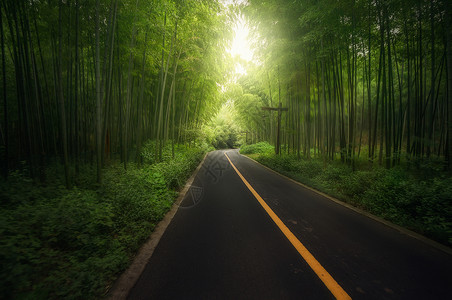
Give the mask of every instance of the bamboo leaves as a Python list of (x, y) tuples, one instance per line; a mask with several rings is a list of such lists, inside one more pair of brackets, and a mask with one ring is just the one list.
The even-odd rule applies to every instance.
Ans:
[[(221, 45), (221, 32), (225, 29), (223, 8), (219, 3), (210, 1), (155, 0), (151, 1), (127, 0), (66, 1), (54, 0), (33, 2), (7, 0), (1, 3), (1, 28), (2, 140), (2, 161), (8, 161), (3, 172), (6, 176), (8, 169), (17, 168), (21, 161), (26, 161), (32, 177), (37, 178), (45, 167), (46, 157), (59, 156), (65, 167), (66, 186), (70, 187), (76, 181), (80, 163), (93, 163), (96, 158), (97, 181), (101, 182), (103, 165), (116, 157), (120, 157), (126, 169), (130, 158), (141, 160), (141, 146), (146, 139), (157, 139), (162, 146), (170, 140), (189, 143), (184, 134), (186, 129), (200, 127), (209, 120), (218, 105), (218, 88), (216, 83), (222, 80), (222, 72), (214, 62), (216, 56), (222, 54), (212, 45)], [(13, 79), (7, 73), (12, 69)]]
[[(282, 103), (295, 110), (285, 121), (285, 147), (297, 152), (301, 145), (307, 157), (312, 151), (333, 159), (339, 153), (343, 161), (353, 165), (356, 153), (367, 152), (370, 161), (377, 161), (389, 168), (400, 162), (401, 157), (409, 159), (413, 156), (417, 158), (429, 157), (434, 154), (443, 158), (449, 157), (450, 151), (448, 129), (450, 124), (447, 109), (451, 83), (441, 74), (448, 68), (450, 44), (448, 1), (430, 2), (420, 0), (410, 1), (365, 1), (361, 0), (339, 1), (326, 0), (316, 1), (298, 1), (250, 0), (245, 10), (264, 46), (259, 53), (265, 73), (280, 74), (281, 85), (288, 87), (281, 90)], [(278, 92), (278, 87), (266, 83), (261, 86), (267, 97)], [(269, 80), (260, 75), (262, 83)]]

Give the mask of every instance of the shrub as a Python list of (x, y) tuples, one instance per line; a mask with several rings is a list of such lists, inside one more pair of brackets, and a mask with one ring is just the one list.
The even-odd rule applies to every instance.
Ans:
[(255, 144), (245, 145), (240, 148), (240, 153), (245, 154), (270, 154), (274, 153), (274, 147), (268, 143), (266, 142), (260, 142)]
[[(156, 150), (157, 142), (154, 140), (149, 140), (144, 143), (144, 144), (141, 150), (141, 155), (145, 164), (153, 164), (159, 162), (156, 158), (156, 154), (157, 148)], [(167, 161), (171, 159), (172, 157), (172, 148), (171, 141), (168, 141), (162, 148), (162, 161)]]
[(133, 253), (146, 238), (153, 227), (163, 216), (166, 211), (170, 208), (176, 193), (169, 190), (162, 174), (146, 168), (139, 169), (135, 165), (131, 164), (126, 172), (119, 164), (108, 169), (104, 175), (104, 183), (102, 189), (103, 196), (113, 207), (114, 230), (117, 237), (122, 244)]
[[(67, 191), (63, 185), (60, 166), (50, 166), (47, 170), (48, 184), (35, 184), (22, 172), (13, 172), (7, 181), (0, 181), (0, 197), (2, 204), (0, 211), (0, 262), (2, 269), (0, 276), (0, 294), (5, 298), (48, 299), (91, 299), (98, 298), (105, 294), (109, 285), (119, 273), (126, 268), (131, 258), (165, 214), (170, 208), (177, 194), (176, 189), (183, 184), (202, 158), (205, 150), (198, 148), (192, 149), (178, 145), (176, 150), (174, 159), (168, 158), (168, 148), (165, 153), (166, 160), (156, 164), (141, 166), (130, 163), (126, 172), (117, 161), (104, 170), (102, 186), (91, 183), (96, 173), (92, 167), (84, 165), (80, 166), (79, 186)], [(152, 142), (145, 147), (151, 154)]]
[(23, 294), (30, 298), (81, 298), (84, 294), (89, 295), (101, 293), (106, 280), (110, 280), (112, 274), (108, 272), (98, 272), (90, 282), (85, 282), (86, 273), (79, 273), (80, 268), (85, 268), (90, 274), (96, 271), (86, 266), (96, 261), (107, 259), (111, 264), (107, 267), (116, 270), (124, 267), (127, 259), (123, 252), (123, 248), (113, 239), (113, 207), (100, 199), (95, 191), (79, 190), (75, 188), (61, 196), (51, 199), (42, 199), (32, 204), (24, 204), (10, 210), (2, 210), (0, 217), (2, 240), (0, 250), (0, 261), (2, 265), (1, 282), (0, 292), (4, 295), (17, 296)]

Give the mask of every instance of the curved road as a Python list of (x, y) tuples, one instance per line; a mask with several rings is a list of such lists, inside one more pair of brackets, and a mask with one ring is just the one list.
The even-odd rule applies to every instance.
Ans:
[(162, 237), (149, 262), (129, 295), (129, 299), (335, 299), (331, 289), (320, 278), (272, 219), (231, 165), (225, 153), (245, 179), (294, 236), (312, 255), (348, 296), (354, 299), (452, 299), (452, 255), (446, 253), (337, 203), (278, 175), (242, 156), (236, 150), (214, 151), (209, 154), (175, 216)]

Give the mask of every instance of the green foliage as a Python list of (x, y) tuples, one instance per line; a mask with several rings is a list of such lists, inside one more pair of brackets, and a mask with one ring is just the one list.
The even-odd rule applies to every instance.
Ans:
[[(157, 141), (155, 140), (149, 140), (144, 143), (144, 144), (141, 150), (141, 155), (145, 164), (153, 164), (158, 162), (158, 152), (157, 145)], [(167, 161), (171, 159), (172, 157), (172, 148), (171, 141), (167, 142), (162, 148), (162, 161)]]
[(104, 180), (101, 186), (91, 185), (92, 179), (95, 175), (95, 169), (83, 165), (78, 187), (71, 190), (66, 190), (58, 172), (61, 168), (48, 168), (48, 179), (60, 178), (47, 185), (37, 185), (21, 172), (13, 172), (6, 182), (0, 182), (0, 197), (2, 205), (0, 209), (0, 262), (2, 269), (0, 276), (0, 294), (7, 299), (13, 298), (26, 299), (91, 299), (98, 298), (106, 293), (110, 284), (118, 274), (126, 268), (130, 260), (171, 206), (178, 193), (174, 190), (180, 187), (199, 163), (206, 151), (201, 148), (190, 148), (177, 144), (174, 159), (167, 156), (165, 160), (159, 163), (140, 167), (130, 163), (126, 172), (118, 161), (104, 170)]
[[(129, 159), (137, 157), (131, 147), (136, 148), (140, 155), (142, 143), (151, 137), (167, 144), (169, 138), (190, 143), (199, 137), (200, 130), (219, 109), (220, 94), (218, 85), (225, 81), (225, 67), (226, 48), (231, 32), (227, 10), (219, 1), (195, 0), (136, 1), (132, 0), (111, 1), (100, 0), (96, 1), (18, 1), (0, 6), (4, 24), (1, 29), (5, 48), (5, 76), (0, 75), (1, 86), (5, 85), (5, 101), (1, 100), (2, 140), (0, 144), (0, 158), (3, 165), (14, 171), (24, 159), (33, 177), (37, 178), (40, 164), (57, 157), (61, 159), (64, 155), (61, 150), (65, 144), (69, 144), (69, 161), (75, 163), (82, 157), (91, 156), (96, 149), (96, 138), (107, 140), (106, 156), (120, 152), (127, 165)], [(97, 105), (93, 92), (97, 90), (109, 99), (108, 105)], [(60, 98), (65, 104), (67, 119), (55, 109)], [(73, 167), (66, 164), (69, 185), (75, 180)], [(19, 105), (22, 95), (30, 94), (27, 106)], [(95, 134), (97, 124), (103, 124), (103, 138)], [(28, 71), (36, 75), (28, 81), (23, 77)], [(27, 61), (21, 67), (22, 72), (18, 72), (18, 61)], [(90, 95), (86, 101), (79, 101), (82, 95)], [(63, 127), (67, 128), (67, 138), (63, 139)], [(100, 53), (98, 59), (92, 60), (96, 52)], [(185, 131), (196, 131), (195, 139), (191, 134)], [(76, 99), (70, 106), (67, 99)], [(23, 32), (28, 32), (27, 38), (22, 38)], [(30, 51), (17, 52), (24, 47)], [(22, 115), (31, 116), (25, 120)], [(24, 136), (34, 136), (30, 140)]]
[(411, 164), (390, 169), (377, 167), (354, 171), (349, 167), (336, 161), (326, 163), (320, 159), (304, 159), (298, 160), (295, 156), (267, 154), (268, 155), (259, 155), (256, 159), (265, 165), (285, 175), (368, 211), (394, 223), (418, 232), (447, 245), (452, 245), (452, 208), (451, 204), (452, 186), (452, 178), (439, 170), (442, 164), (433, 160), (429, 162), (424, 160), (421, 164), (425, 169), (407, 168)]
[(239, 132), (239, 128), (236, 123), (235, 116), (235, 112), (234, 108), (227, 104), (226, 104), (221, 107), (218, 113), (212, 121), (206, 126), (205, 130), (210, 133), (211, 139), (211, 143), (215, 149), (226, 149), (235, 148), (238, 146)]
[(232, 129), (226, 126), (218, 126), (215, 130), (215, 136), (213, 142), (212, 140), (212, 145), (217, 149), (227, 149), (236, 148), (238, 145), (238, 131), (233, 128)]
[(186, 148), (184, 152), (180, 152), (173, 159), (156, 164), (150, 167), (150, 172), (161, 175), (167, 185), (169, 189), (174, 189), (180, 186), (184, 183), (191, 173), (194, 168), (198, 165), (203, 156), (205, 152), (198, 149), (194, 149)]
[(240, 148), (240, 153), (245, 154), (270, 154), (274, 153), (274, 148), (273, 146), (266, 142), (260, 142), (258, 143), (249, 145), (245, 145)]
[[(388, 167), (398, 164), (404, 156), (431, 158), (434, 154), (447, 161), (450, 151), (450, 143), (445, 145), (448, 114), (446, 106), (433, 104), (429, 99), (448, 99), (447, 79), (437, 75), (448, 69), (440, 53), (448, 47), (445, 37), (452, 31), (447, 18), (437, 16), (450, 16), (450, 1), (379, 1), (321, 0), (313, 1), (281, 0), (247, 0), (242, 10), (250, 25), (255, 47), (254, 60), (258, 62), (253, 70), (241, 78), (243, 89), (243, 104), (238, 97), (237, 105), (244, 105), (239, 111), (245, 123), (266, 140), (275, 141), (276, 111), (263, 113), (255, 109), (257, 105), (247, 105), (260, 102), (266, 106), (276, 106), (280, 103), (289, 110), (282, 114), (281, 129), (282, 143), (291, 144), (292, 152), (302, 148), (305, 153), (314, 147), (317, 152), (327, 152), (330, 158), (340, 153), (343, 162), (350, 164), (367, 144), (368, 158)], [(420, 105), (413, 105), (411, 95), (419, 95)], [(419, 68), (411, 68), (411, 61), (420, 60)], [(415, 78), (420, 82), (417, 86), (402, 83), (411, 81)], [(410, 72), (398, 72), (402, 69)]]
[(243, 129), (244, 128), (248, 131), (254, 131), (263, 126), (262, 112), (261, 107), (265, 105), (262, 100), (258, 95), (250, 94), (244, 94), (239, 97), (235, 99), (234, 104), (235, 109), (238, 115), (238, 121), (241, 125)]
[[(128, 259), (124, 252), (124, 248), (113, 237), (114, 213), (112, 205), (99, 197), (95, 191), (74, 189), (54, 198), (42, 198), (32, 203), (25, 203), (9, 209), (2, 209), (0, 216), (0, 225), (2, 238), (0, 250), (0, 262), (2, 266), (0, 292), (8, 298), (21, 297), (30, 298), (82, 298), (86, 296), (102, 293), (106, 282), (112, 279), (112, 270), (116, 272), (124, 268)], [(24, 182), (24, 186), (31, 184)], [(108, 262), (108, 266), (103, 265)]]
[(361, 200), (364, 206), (369, 210), (374, 213), (401, 225), (406, 226), (446, 244), (452, 245), (452, 209), (451, 205), (452, 185), (452, 178), (448, 177), (437, 177), (419, 180), (413, 177), (405, 170), (401, 168), (386, 170), (382, 169), (379, 174), (375, 175), (374, 181), (370, 188), (365, 191)]
[(130, 249), (130, 254), (132, 254), (146, 238), (157, 222), (162, 218), (164, 214), (170, 207), (174, 198), (175, 193), (167, 189), (167, 185), (162, 175), (157, 172), (152, 172), (149, 167), (140, 169), (130, 164), (128, 171), (124, 171), (119, 164), (106, 169), (104, 182), (101, 193), (106, 201), (113, 206), (114, 219), (114, 231), (118, 240), (126, 249)]

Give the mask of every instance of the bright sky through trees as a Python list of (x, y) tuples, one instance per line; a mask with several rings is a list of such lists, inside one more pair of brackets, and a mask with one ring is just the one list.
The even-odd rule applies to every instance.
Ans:
[(249, 38), (249, 28), (246, 23), (243, 17), (239, 17), (237, 21), (234, 25), (234, 37), (231, 48), (229, 51), (234, 58), (239, 58), (236, 60), (235, 71), (238, 74), (246, 74), (246, 70), (243, 62), (248, 62), (252, 60), (253, 56), (253, 52), (250, 47)]

